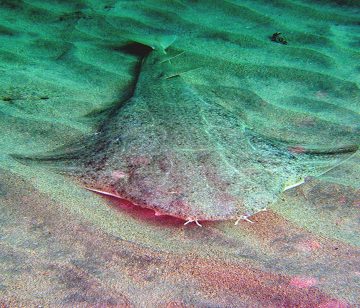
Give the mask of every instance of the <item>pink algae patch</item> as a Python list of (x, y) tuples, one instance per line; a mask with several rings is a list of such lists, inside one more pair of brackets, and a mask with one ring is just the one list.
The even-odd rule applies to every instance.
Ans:
[(313, 286), (317, 284), (317, 280), (315, 278), (299, 277), (295, 277), (291, 279), (289, 284), (292, 286), (299, 288), (308, 288)]

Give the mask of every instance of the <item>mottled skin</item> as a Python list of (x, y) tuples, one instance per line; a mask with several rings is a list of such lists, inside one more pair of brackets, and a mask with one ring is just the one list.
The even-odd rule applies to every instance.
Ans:
[[(70, 146), (66, 153), (44, 158), (53, 161), (70, 161), (72, 173), (80, 177), (87, 187), (110, 193), (161, 213), (192, 220), (212, 220), (235, 219), (244, 215), (249, 216), (265, 208), (276, 199), (290, 181), (295, 181), (319, 171), (317, 167), (318, 159), (304, 153), (292, 153), (285, 144), (262, 136), (248, 128), (241, 114), (205, 98), (175, 73), (170, 60), (163, 48), (155, 48), (143, 61), (133, 96), (113, 112), (96, 134), (82, 143)], [(331, 163), (338, 162), (338, 157), (322, 157), (322, 167), (327, 167)], [(238, 111), (241, 101), (233, 101)]]
[(85, 178), (92, 187), (113, 192), (142, 206), (153, 208), (159, 212), (185, 218), (213, 220), (235, 218), (248, 212), (254, 212), (267, 206), (282, 189), (282, 183), (278, 179), (277, 170), (274, 170), (275, 156), (269, 162), (264, 159), (260, 162), (262, 155), (256, 154), (244, 130), (244, 126), (239, 118), (217, 105), (202, 99), (191, 86), (187, 85), (180, 76), (169, 78), (173, 74), (171, 63), (166, 60), (165, 51), (154, 50), (144, 61), (134, 95), (112, 118), (97, 135), (97, 142), (107, 146), (96, 153), (91, 154), (91, 163), (85, 173)]

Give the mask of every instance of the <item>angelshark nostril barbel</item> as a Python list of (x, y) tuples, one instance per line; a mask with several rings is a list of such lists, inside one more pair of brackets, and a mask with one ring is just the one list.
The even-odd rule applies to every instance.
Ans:
[[(277, 199), (285, 187), (310, 175), (320, 174), (348, 157), (357, 147), (332, 153), (318, 153), (307, 151), (291, 152), (285, 141), (268, 138), (247, 125), (246, 120), (242, 115), (203, 96), (191, 85), (185, 82), (181, 75), (177, 75), (165, 50), (167, 46), (158, 45), (142, 60), (141, 71), (133, 95), (127, 102), (114, 110), (112, 115), (104, 122), (98, 132), (84, 141), (71, 145), (66, 149), (32, 159), (55, 164), (59, 168), (81, 179), (86, 187), (112, 194), (131, 201), (140, 206), (153, 209), (157, 212), (186, 219), (209, 220), (235, 219), (243, 215), (248, 216), (267, 207)], [(233, 104), (241, 105), (241, 99)]]

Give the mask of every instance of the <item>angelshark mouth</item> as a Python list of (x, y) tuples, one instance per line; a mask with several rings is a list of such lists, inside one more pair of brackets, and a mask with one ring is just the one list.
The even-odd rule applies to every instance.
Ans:
[(108, 199), (121, 208), (121, 210), (125, 211), (130, 214), (134, 214), (136, 218), (144, 220), (148, 222), (150, 221), (154, 223), (155, 222), (158, 224), (175, 226), (186, 225), (192, 222), (201, 227), (203, 227), (196, 218), (191, 218), (189, 217), (185, 218), (172, 215), (156, 210), (153, 206), (149, 205), (143, 205), (141, 206), (127, 199), (123, 198), (117, 194), (102, 190), (86, 187), (85, 189), (100, 195)]

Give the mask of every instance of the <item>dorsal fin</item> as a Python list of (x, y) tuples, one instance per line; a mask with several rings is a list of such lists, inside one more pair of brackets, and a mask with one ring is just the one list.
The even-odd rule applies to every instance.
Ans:
[(167, 53), (165, 51), (169, 46), (173, 44), (177, 37), (176, 35), (166, 35), (159, 37), (155, 38), (144, 37), (129, 35), (128, 37), (131, 41), (148, 46), (155, 50), (160, 50), (165, 52), (163, 53)]

